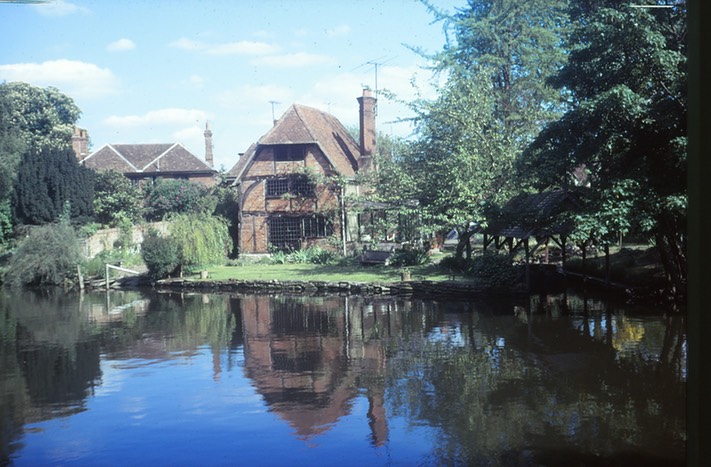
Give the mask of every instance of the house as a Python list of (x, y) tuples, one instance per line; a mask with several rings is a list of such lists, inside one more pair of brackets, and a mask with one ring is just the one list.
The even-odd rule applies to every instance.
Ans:
[(330, 239), (338, 239), (344, 250), (347, 241), (358, 235), (348, 229), (348, 219), (343, 208), (345, 195), (359, 192), (360, 187), (352, 183), (345, 187), (329, 182), (329, 177), (339, 176), (352, 181), (357, 173), (371, 170), (375, 151), (375, 98), (372, 91), (366, 89), (358, 100), (360, 107), (360, 142), (356, 141), (335, 116), (314, 108), (294, 103), (275, 123), (273, 127), (245, 152), (228, 174), (240, 191), (239, 231), (238, 245), (241, 253), (267, 253), (272, 248), (284, 250), (303, 248), (313, 244), (326, 245)]
[(74, 147), (81, 164), (98, 171), (114, 170), (139, 183), (159, 178), (182, 179), (201, 183), (207, 186), (211, 186), (217, 183), (217, 171), (212, 168), (213, 161), (211, 137), (212, 133), (206, 123), (205, 133), (206, 151), (205, 160), (201, 160), (179, 143), (151, 144), (107, 144), (82, 159), (80, 150), (87, 148), (81, 142), (82, 133), (76, 131), (73, 140)]

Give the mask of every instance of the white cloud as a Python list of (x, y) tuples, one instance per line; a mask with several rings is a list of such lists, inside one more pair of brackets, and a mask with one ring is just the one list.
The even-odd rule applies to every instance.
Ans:
[(344, 24), (331, 28), (330, 28), (325, 31), (327, 36), (332, 37), (336, 37), (348, 35), (351, 31), (351, 30), (350, 26)]
[(69, 15), (75, 13), (86, 13), (90, 10), (64, 0), (55, 0), (45, 3), (41, 3), (33, 5), (32, 6), (37, 12), (45, 16), (49, 16), (60, 17)]
[(95, 98), (115, 93), (120, 85), (119, 79), (107, 68), (101, 68), (95, 64), (71, 60), (61, 59), (39, 63), (24, 63), (0, 65), (0, 79), (8, 81), (22, 81), (41, 87), (51, 86), (56, 87), (66, 94), (73, 98)]
[(210, 55), (262, 55), (271, 53), (275, 53), (278, 49), (277, 47), (267, 43), (258, 41), (240, 41), (212, 44), (205, 43), (186, 38), (181, 38), (169, 44), (172, 47), (189, 51), (196, 51), (203, 52)]
[(255, 59), (250, 62), (254, 65), (287, 68), (303, 67), (324, 64), (333, 62), (333, 58), (323, 55), (307, 53), (303, 52), (302, 52), (288, 54), (264, 56)]
[(118, 40), (111, 43), (107, 45), (106, 49), (111, 52), (116, 52), (127, 51), (135, 49), (136, 45), (132, 40), (126, 38), (122, 38)]
[(124, 128), (133, 127), (142, 127), (186, 125), (190, 125), (204, 123), (208, 118), (208, 114), (204, 111), (196, 109), (167, 108), (147, 112), (142, 115), (135, 115), (119, 116), (113, 115), (105, 119), (104, 123), (111, 126)]

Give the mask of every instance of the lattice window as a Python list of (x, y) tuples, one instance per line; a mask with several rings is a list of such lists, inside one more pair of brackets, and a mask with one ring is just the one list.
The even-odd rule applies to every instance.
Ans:
[(289, 178), (286, 177), (282, 178), (273, 178), (267, 179), (266, 184), (266, 198), (277, 198), (282, 196), (289, 192)]
[(302, 197), (313, 197), (315, 194), (315, 185), (304, 175), (291, 175), (287, 177), (273, 178), (267, 179), (266, 184), (266, 198), (278, 198), (288, 194), (290, 194)]
[(323, 216), (316, 215), (312, 216), (288, 217), (273, 217), (269, 219), (269, 223), (268, 242), (275, 248), (282, 250), (296, 250), (300, 248), (302, 240), (314, 238), (322, 238), (332, 235), (333, 231), (333, 227), (331, 222)]

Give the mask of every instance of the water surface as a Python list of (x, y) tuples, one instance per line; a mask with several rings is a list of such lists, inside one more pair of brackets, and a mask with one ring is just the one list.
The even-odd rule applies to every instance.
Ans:
[(449, 302), (349, 296), (305, 297), (230, 294), (115, 292), (78, 294), (0, 292), (0, 463), (22, 466), (67, 465), (564, 465), (583, 462), (587, 465), (684, 465), (686, 444), (686, 331), (683, 317), (652, 309), (639, 309), (573, 293), (525, 298)]

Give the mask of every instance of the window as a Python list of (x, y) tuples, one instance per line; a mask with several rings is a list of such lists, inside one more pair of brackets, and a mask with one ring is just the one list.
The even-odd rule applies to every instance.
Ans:
[(268, 226), (268, 241), (274, 247), (280, 250), (298, 250), (301, 246), (302, 240), (316, 238), (322, 238), (332, 235), (333, 231), (333, 227), (330, 221), (324, 217), (319, 215), (313, 215), (311, 216), (289, 217), (273, 217), (269, 219)]
[(266, 191), (265, 196), (268, 198), (278, 198), (288, 194), (290, 194), (302, 197), (313, 197), (315, 194), (315, 188), (313, 183), (304, 175), (291, 175), (287, 177), (271, 178), (266, 180)]
[(301, 145), (285, 145), (281, 146), (274, 146), (274, 155), (275, 161), (279, 162), (294, 161), (304, 161), (306, 154), (306, 147)]

